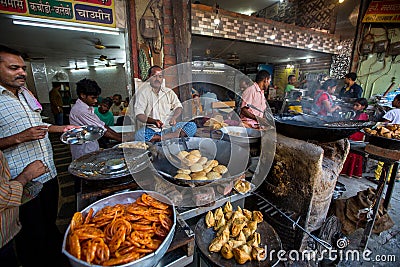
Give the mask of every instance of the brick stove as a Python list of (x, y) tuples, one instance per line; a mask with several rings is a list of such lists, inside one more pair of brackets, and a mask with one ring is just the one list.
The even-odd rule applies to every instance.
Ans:
[[(300, 218), (298, 222), (307, 232), (312, 232), (319, 229), (324, 222), (330, 205), (335, 185), (338, 177), (350, 148), (349, 143), (346, 138), (335, 142), (325, 143), (312, 143), (287, 137), (277, 134), (276, 152), (272, 168), (265, 180), (258, 190), (266, 199), (283, 211), (295, 221)], [(255, 205), (264, 212), (268, 222), (276, 229), (282, 240), (285, 249), (298, 249), (301, 251), (307, 248), (308, 235), (297, 228), (293, 229), (293, 223), (268, 206), (268, 204), (259, 199), (253, 199), (252, 205)]]

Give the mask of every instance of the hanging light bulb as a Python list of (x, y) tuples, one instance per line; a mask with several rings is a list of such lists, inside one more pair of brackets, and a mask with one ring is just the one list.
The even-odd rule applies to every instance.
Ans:
[(273, 40), (276, 38), (275, 30), (276, 30), (274, 26), (272, 29), (272, 32), (270, 36), (270, 39)]
[(344, 0), (340, 0), (337, 2), (342, 3), (344, 2)]
[(216, 4), (215, 9), (216, 16), (214, 20), (214, 22), (213, 20), (215, 26), (218, 27), (221, 21), (219, 17), (219, 6), (220, 5)]
[(308, 45), (307, 46), (308, 48), (312, 48), (313, 47), (313, 43), (312, 42), (313, 38), (311, 37), (310, 36), (310, 40)]
[(310, 57), (309, 59), (308, 57), (306, 60), (306, 63), (310, 63), (311, 61)]

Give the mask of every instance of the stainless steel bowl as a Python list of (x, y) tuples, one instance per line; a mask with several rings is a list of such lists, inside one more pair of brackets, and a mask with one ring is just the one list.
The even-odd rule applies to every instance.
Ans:
[[(156, 192), (151, 191), (137, 190), (139, 191), (125, 192), (121, 193), (110, 196), (100, 200), (94, 203), (82, 210), (84, 217), (92, 207), (95, 213), (107, 206), (119, 204), (127, 204), (133, 202), (144, 193), (146, 193), (160, 201), (169, 205), (171, 205), (173, 213), (173, 224), (170, 231), (160, 246), (156, 251), (141, 258), (135, 261), (121, 265), (115, 265), (121, 267), (140, 267), (155, 266), (161, 259), (166, 252), (170, 245), (174, 236), (175, 229), (176, 223), (176, 216), (175, 209), (174, 205), (170, 199)], [(101, 266), (99, 265), (89, 264), (86, 262), (78, 259), (71, 255), (66, 249), (66, 245), (68, 234), (70, 230), (70, 225), (65, 232), (64, 239), (62, 247), (62, 251), (68, 258), (71, 266), (76, 267), (86, 267)]]

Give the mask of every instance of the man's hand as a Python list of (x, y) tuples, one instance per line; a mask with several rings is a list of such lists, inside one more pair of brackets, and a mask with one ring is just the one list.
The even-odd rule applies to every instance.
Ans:
[(173, 117), (172, 117), (169, 122), (169, 125), (172, 126), (176, 125), (177, 122), (175, 118)]
[(154, 124), (157, 128), (162, 128), (163, 124), (164, 123), (160, 120), (156, 120), (155, 119)]
[(45, 166), (43, 162), (39, 160), (36, 160), (31, 163), (25, 167), (21, 174), (14, 179), (18, 181), (24, 186), (30, 181), (44, 174), (50, 170)]
[(65, 125), (63, 131), (64, 132), (77, 128), (81, 128), (81, 126), (69, 125)]
[(44, 125), (40, 125), (42, 126), (37, 126), (31, 127), (17, 134), (16, 133), (16, 137), (17, 143), (21, 143), (34, 140), (43, 139), (46, 135), (48, 131), (48, 126)]

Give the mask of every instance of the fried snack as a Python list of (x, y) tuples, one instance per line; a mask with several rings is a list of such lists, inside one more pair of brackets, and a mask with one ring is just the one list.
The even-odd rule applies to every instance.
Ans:
[(190, 167), (191, 172), (198, 172), (203, 171), (203, 165), (199, 163), (196, 163), (191, 166)]
[(208, 173), (207, 172), (207, 177), (209, 180), (213, 180), (218, 179), (222, 177), (220, 173), (212, 171)]
[(177, 173), (188, 174), (188, 176), (191, 172), (191, 170), (189, 169), (178, 169)]
[(374, 128), (375, 129), (368, 128), (364, 128), (364, 131), (369, 134), (371, 135), (380, 136), (385, 138), (394, 139), (400, 139), (400, 124), (386, 124), (382, 125), (379, 125)]
[(94, 210), (90, 209), (84, 221), (81, 213), (75, 213), (71, 222), (70, 231), (67, 238), (67, 251), (76, 258), (86, 261), (87, 263), (105, 266), (111, 266), (129, 263), (157, 250), (173, 226), (173, 222), (171, 218), (172, 212), (170, 206), (161, 202), (147, 194), (143, 194), (134, 203), (121, 205), (107, 206), (102, 209), (93, 216)]
[(244, 194), (248, 192), (249, 190), (250, 192), (251, 186), (250, 182), (243, 180), (239, 180), (237, 181), (236, 181), (234, 186), (235, 190), (239, 192), (240, 193)]
[(225, 214), (229, 212), (232, 212), (233, 210), (233, 208), (230, 202), (228, 201), (225, 205), (223, 210)]
[(237, 207), (237, 211), (234, 211), (230, 202), (227, 202), (224, 207), (216, 209), (214, 213), (210, 212), (206, 215), (206, 223), (208, 228), (212, 227), (210, 221), (212, 215), (214, 220), (214, 229), (216, 231), (216, 236), (209, 245), (209, 252), (220, 252), (223, 257), (228, 260), (234, 257), (238, 264), (242, 264), (252, 260), (263, 261), (266, 257), (266, 249), (258, 247), (261, 245), (261, 235), (256, 232), (258, 223), (262, 221), (262, 214), (258, 211), (251, 211)]
[(228, 170), (226, 166), (222, 165), (218, 165), (214, 167), (213, 170), (214, 171), (218, 173), (223, 174), (227, 172)]
[(222, 246), (221, 251), (220, 250), (222, 256), (226, 259), (230, 259), (234, 257), (233, 252), (233, 248), (229, 245), (229, 241), (228, 243), (226, 243)]
[(189, 152), (185, 151), (180, 151), (177, 155), (178, 158), (182, 160), (187, 156), (189, 155)]
[(203, 165), (208, 161), (208, 158), (203, 156), (202, 156), (197, 163)]
[(255, 248), (253, 245), (252, 249), (251, 256), (253, 260), (261, 261), (265, 260), (267, 256), (265, 248), (261, 248), (256, 246)]
[(240, 264), (244, 264), (248, 261), (251, 261), (251, 254), (250, 256), (251, 250), (249, 254), (247, 251), (247, 247), (246, 245), (242, 245), (242, 246), (233, 249), (233, 253), (236, 261)]
[(175, 175), (174, 178), (187, 180), (191, 180), (191, 176), (187, 174), (181, 173), (179, 173)]
[(213, 227), (215, 225), (215, 221), (213, 213), (210, 210), (206, 215), (206, 222), (207, 228)]

